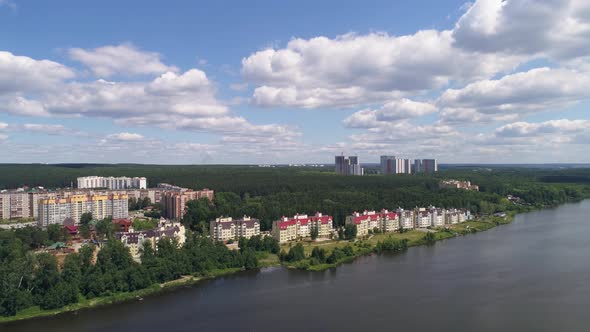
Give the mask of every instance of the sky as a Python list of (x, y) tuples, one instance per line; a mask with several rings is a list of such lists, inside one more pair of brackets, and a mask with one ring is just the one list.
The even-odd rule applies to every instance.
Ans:
[(441, 163), (590, 163), (590, 3), (586, 0), (480, 0), (472, 2), (427, 0), (303, 1), (68, 1), (0, 0), (0, 163), (98, 163), (231, 164), (333, 163), (335, 154), (358, 155), (361, 163), (377, 163), (381, 154), (407, 158), (436, 158)]

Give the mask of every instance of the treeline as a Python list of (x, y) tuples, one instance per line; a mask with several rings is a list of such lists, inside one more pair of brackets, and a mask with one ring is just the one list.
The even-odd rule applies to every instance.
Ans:
[[(306, 269), (310, 266), (314, 266), (326, 264), (335, 265), (348, 261), (357, 256), (373, 252), (378, 253), (405, 251), (408, 247), (408, 239), (396, 239), (391, 236), (381, 241), (378, 241), (376, 245), (372, 247), (369, 243), (363, 242), (357, 242), (341, 247), (334, 247), (330, 253), (325, 249), (318, 246), (314, 247), (309, 257), (305, 253), (303, 245), (299, 243), (289, 249), (289, 251), (281, 251), (279, 255), (279, 259), (286, 264)], [(433, 244), (436, 240), (433, 233), (426, 233), (423, 240), (425, 244)]]
[(48, 235), (46, 231), (39, 230), (29, 233), (30, 237), (16, 231), (0, 231), (0, 316), (14, 316), (18, 311), (33, 306), (38, 306), (42, 309), (56, 309), (81, 300), (144, 289), (155, 284), (174, 280), (184, 275), (205, 275), (213, 271), (233, 268), (242, 269), (252, 269), (258, 267), (258, 251), (278, 252), (278, 243), (270, 238), (252, 240), (243, 242), (244, 247), (239, 251), (231, 250), (221, 243), (213, 243), (208, 239), (189, 232), (185, 244), (181, 246), (173, 239), (161, 239), (157, 244), (157, 250), (153, 250), (151, 245), (144, 246), (142, 253), (142, 262), (138, 263), (133, 260), (128, 248), (118, 241), (112, 240), (105, 242), (97, 253), (94, 245), (85, 245), (79, 252), (67, 255), (61, 269), (55, 256), (48, 253), (34, 253), (32, 249), (38, 248)]

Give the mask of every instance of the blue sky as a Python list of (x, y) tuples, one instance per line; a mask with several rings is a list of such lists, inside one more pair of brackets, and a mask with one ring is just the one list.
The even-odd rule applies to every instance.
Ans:
[(590, 162), (587, 152), (590, 141), (590, 122), (587, 109), (589, 93), (582, 87), (590, 81), (590, 6), (581, 0), (552, 0), (540, 5), (529, 0), (434, 1), (197, 1), (103, 1), (99, 2), (0, 0), (0, 162), (279, 163), (332, 162), (334, 153), (359, 154), (361, 161), (376, 162), (382, 153), (412, 158), (437, 158), (442, 162)]

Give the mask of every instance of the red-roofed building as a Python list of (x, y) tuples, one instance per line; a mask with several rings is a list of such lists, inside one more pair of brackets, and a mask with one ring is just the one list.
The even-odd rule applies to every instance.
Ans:
[(291, 218), (283, 217), (279, 220), (273, 222), (271, 235), (281, 243), (311, 236), (311, 229), (317, 227), (318, 231), (318, 237), (322, 237), (329, 238), (333, 232), (333, 221), (331, 216), (325, 216), (318, 212), (314, 216), (302, 215), (298, 214)]
[(347, 217), (346, 224), (355, 224), (357, 227), (357, 236), (363, 236), (368, 235), (369, 230), (379, 230), (385, 232), (395, 231), (395, 230), (399, 229), (399, 219), (397, 213), (383, 209), (379, 212), (373, 211), (365, 211), (362, 213), (355, 212), (350, 216)]
[(114, 219), (113, 218), (112, 223), (119, 227), (114, 231), (119, 232), (128, 232), (130, 227), (131, 227), (132, 223), (130, 220), (126, 219)]
[(64, 227), (70, 235), (74, 236), (78, 234), (78, 227), (74, 225), (66, 225)]

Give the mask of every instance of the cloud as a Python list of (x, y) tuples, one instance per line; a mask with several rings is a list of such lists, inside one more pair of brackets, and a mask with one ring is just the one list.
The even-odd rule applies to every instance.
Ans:
[(0, 7), (4, 7), (4, 6), (9, 8), (14, 11), (16, 11), (17, 7), (16, 3), (10, 0), (0, 0)]
[(454, 122), (459, 120), (483, 122), (487, 121), (510, 120), (534, 112), (551, 109), (560, 109), (590, 97), (590, 91), (586, 88), (590, 83), (590, 73), (581, 72), (567, 69), (536, 68), (528, 71), (508, 75), (496, 80), (484, 80), (472, 83), (460, 89), (450, 89), (444, 92), (438, 100), (437, 105), (444, 109), (441, 114), (444, 121)]
[[(32, 87), (28, 84), (21, 86), (7, 84), (9, 92), (0, 95), (0, 111), (20, 116), (38, 116), (94, 117), (112, 119), (116, 124), (138, 126), (155, 126), (168, 129), (179, 129), (220, 134), (225, 136), (238, 135), (242, 138), (268, 136), (294, 137), (300, 133), (281, 125), (273, 124), (253, 124), (244, 118), (233, 114), (226, 104), (217, 99), (215, 86), (203, 71), (196, 69), (190, 69), (182, 73), (169, 71), (163, 73), (151, 80), (143, 81), (109, 81), (102, 79), (86, 82), (71, 81), (66, 79), (73, 77), (73, 71), (62, 65), (51, 62), (42, 62), (25, 57), (15, 57), (7, 53), (12, 62), (25, 62), (32, 66), (37, 66), (42, 70), (49, 68), (51, 73), (57, 72), (50, 88), (47, 83)], [(29, 130), (56, 134), (61, 128), (36, 126)], [(124, 141), (137, 138), (127, 133), (121, 133), (119, 138)], [(99, 48), (101, 54), (110, 47)], [(42, 78), (49, 81), (50, 76)], [(0, 73), (0, 77), (6, 73)]]
[(37, 60), (24, 56), (17, 56), (9, 52), (0, 51), (0, 96), (8, 93), (44, 91), (48, 89), (52, 89), (57, 85), (61, 84), (64, 80), (69, 79), (74, 77), (74, 71), (67, 67), (55, 62), (48, 60)]
[(519, 137), (528, 138), (538, 136), (544, 139), (550, 139), (555, 136), (566, 137), (571, 137), (583, 133), (590, 134), (590, 120), (575, 120), (562, 119), (558, 120), (551, 120), (537, 123), (521, 122), (516, 122), (499, 127), (494, 133), (495, 137), (501, 137), (510, 138)]
[(587, 56), (590, 52), (590, 3), (585, 0), (550, 0), (546, 1), (524, 0), (479, 0), (474, 3), (458, 21), (453, 31), (455, 46), (477, 52), (517, 54), (529, 56), (541, 56), (561, 60)]
[(321, 36), (309, 39), (292, 39), (284, 49), (268, 49), (257, 52), (242, 60), (242, 74), (248, 81), (259, 84), (253, 95), (253, 103), (264, 106), (291, 106), (309, 108), (336, 106), (354, 106), (398, 98), (406, 94), (444, 87), (451, 81), (468, 81), (485, 78), (514, 68), (520, 61), (520, 57), (508, 56), (501, 54), (482, 54), (470, 51), (464, 51), (453, 46), (452, 31), (421, 30), (412, 35), (394, 36), (384, 33), (373, 33), (365, 35), (349, 34), (339, 36), (333, 39)]
[(123, 133), (112, 134), (107, 136), (107, 139), (113, 140), (130, 141), (140, 141), (144, 140), (144, 136), (136, 133), (122, 132)]
[(9, 125), (6, 123), (0, 122), (0, 130), (6, 130), (4, 129), (8, 128)]
[(109, 77), (115, 75), (137, 75), (160, 74), (170, 71), (174, 72), (178, 70), (176, 67), (166, 65), (161, 62), (161, 57), (160, 53), (143, 51), (130, 44), (121, 44), (104, 46), (93, 49), (72, 48), (68, 50), (71, 58), (85, 65), (96, 75), (100, 77)]
[(44, 124), (34, 124), (28, 123), (22, 125), (22, 129), (31, 132), (48, 134), (49, 135), (62, 135), (66, 134), (70, 131), (62, 125)]
[(387, 125), (388, 122), (392, 122), (406, 120), (419, 117), (430, 114), (435, 113), (437, 110), (436, 106), (431, 103), (414, 101), (404, 98), (397, 100), (389, 101), (379, 108), (374, 110), (370, 109), (365, 109), (354, 113), (350, 116), (344, 119), (343, 122), (347, 127), (354, 128), (373, 128)]

